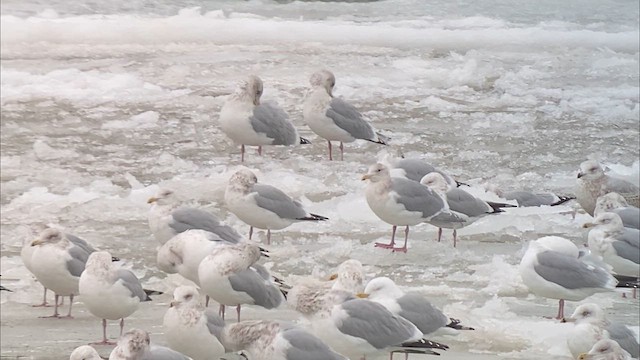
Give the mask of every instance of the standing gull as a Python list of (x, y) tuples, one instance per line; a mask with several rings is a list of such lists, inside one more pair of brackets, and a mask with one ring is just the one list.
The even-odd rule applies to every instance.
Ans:
[(190, 229), (200, 229), (214, 233), (224, 240), (234, 243), (238, 242), (242, 237), (231, 227), (221, 223), (218, 218), (208, 212), (200, 209), (187, 207), (181, 207), (173, 191), (169, 189), (160, 189), (156, 195), (148, 199), (148, 203), (153, 204), (149, 212), (148, 218), (149, 226), (156, 239), (163, 244), (176, 235)]
[(90, 312), (95, 316), (102, 319), (103, 339), (93, 344), (107, 345), (116, 343), (108, 341), (106, 333), (107, 320), (120, 320), (120, 335), (122, 335), (124, 327), (124, 319), (134, 313), (138, 308), (140, 302), (150, 300), (135, 274), (129, 270), (114, 267), (112, 263), (110, 254), (105, 251), (99, 251), (91, 254), (87, 261), (85, 269), (79, 279), (79, 291), (82, 301)]
[(256, 175), (248, 169), (242, 169), (235, 173), (229, 180), (225, 193), (225, 202), (229, 210), (244, 222), (250, 225), (249, 238), (252, 239), (253, 227), (267, 230), (267, 244), (270, 244), (271, 230), (280, 230), (295, 222), (306, 221), (321, 221), (329, 219), (306, 211), (300, 202), (296, 201), (277, 188), (270, 185), (258, 184)]
[(241, 144), (241, 158), (244, 162), (245, 145), (258, 146), (258, 153), (262, 155), (262, 146), (269, 145), (284, 145), (309, 144), (309, 141), (299, 136), (297, 131), (288, 118), (288, 116), (281, 108), (274, 104), (268, 103), (261, 104), (260, 100), (263, 90), (262, 79), (252, 74), (246, 81), (242, 81), (234, 93), (230, 95), (220, 111), (219, 123), (223, 132), (236, 143)]
[(514, 205), (490, 202), (485, 201), (474, 196), (461, 189), (449, 186), (445, 178), (440, 173), (432, 172), (423, 177), (420, 182), (434, 191), (447, 203), (449, 210), (465, 221), (453, 221), (447, 218), (442, 221), (436, 217), (428, 222), (439, 228), (438, 233), (438, 241), (441, 241), (442, 228), (449, 228), (453, 229), (454, 248), (456, 247), (457, 237), (457, 229), (468, 225), (474, 222), (481, 217), (490, 214), (495, 214), (503, 212), (502, 208), (507, 207), (514, 207)]
[[(390, 244), (376, 243), (375, 246), (407, 253), (407, 243), (409, 227), (423, 222), (427, 222), (437, 217), (438, 221), (456, 222), (463, 223), (464, 219), (448, 210), (446, 203), (436, 192), (414, 181), (401, 178), (392, 178), (387, 167), (379, 163), (370, 167), (368, 173), (363, 176), (361, 180), (369, 180), (366, 192), (366, 198), (370, 208), (380, 219), (392, 225), (392, 235)], [(406, 226), (404, 247), (395, 248), (395, 234), (397, 226)]]
[(576, 199), (581, 206), (588, 214), (593, 215), (598, 197), (611, 192), (617, 192), (626, 199), (628, 203), (636, 207), (640, 207), (640, 189), (635, 185), (624, 180), (609, 176), (604, 171), (599, 163), (591, 159), (580, 164), (580, 170), (577, 176)]
[(146, 331), (138, 329), (132, 329), (124, 334), (119, 340), (117, 345), (112, 351), (108, 360), (190, 360), (187, 356), (166, 347), (154, 345), (151, 344), (149, 335)]
[(305, 122), (315, 133), (328, 141), (329, 159), (333, 161), (331, 141), (340, 141), (341, 160), (343, 160), (343, 142), (351, 142), (360, 139), (380, 144), (386, 145), (386, 139), (371, 126), (354, 106), (339, 98), (334, 98), (332, 92), (335, 85), (335, 77), (329, 70), (322, 70), (313, 74), (310, 78), (311, 90), (304, 101), (303, 114)]
[(618, 214), (620, 217), (624, 226), (630, 228), (640, 229), (640, 208), (629, 205), (625, 199), (619, 193), (612, 192), (598, 197), (594, 213), (594, 217), (596, 217), (603, 212), (612, 212)]
[[(564, 300), (579, 301), (598, 292), (613, 291), (617, 282), (615, 278), (604, 269), (584, 262), (578, 258), (578, 248), (562, 245), (564, 241), (558, 241), (556, 237), (544, 237), (531, 242), (520, 263), (519, 271), (525, 285), (536, 295), (559, 300), (559, 308), (556, 318), (561, 320), (564, 316)], [(564, 240), (572, 245), (569, 240)], [(570, 250), (570, 254), (564, 249)]]

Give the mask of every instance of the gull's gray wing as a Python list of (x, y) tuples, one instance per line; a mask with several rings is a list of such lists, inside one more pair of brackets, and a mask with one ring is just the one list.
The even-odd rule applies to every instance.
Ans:
[(306, 217), (306, 212), (300, 203), (294, 200), (279, 189), (269, 185), (255, 184), (252, 190), (257, 194), (254, 198), (258, 206), (274, 213), (281, 218), (288, 219), (302, 219)]
[(357, 139), (372, 140), (376, 140), (376, 135), (373, 128), (362, 116), (356, 108), (343, 100), (338, 98), (333, 98), (330, 103), (325, 115), (334, 121), (336, 125), (348, 133), (353, 137)]
[(449, 320), (440, 310), (436, 308), (428, 301), (423, 297), (418, 294), (408, 293), (397, 299), (397, 301), (401, 309), (398, 315), (408, 320), (416, 326), (422, 333), (426, 335), (431, 333), (442, 327), (446, 326)]
[(413, 181), (401, 178), (391, 178), (392, 185), (390, 190), (397, 194), (396, 201), (404, 206), (408, 211), (421, 212), (423, 218), (429, 218), (441, 212), (445, 205), (443, 199), (432, 190), (425, 186)]
[(69, 234), (65, 234), (68, 240), (77, 246), (78, 246), (84, 249), (89, 254), (96, 251), (89, 243), (82, 239), (74, 235)]
[(538, 194), (526, 191), (513, 191), (504, 194), (504, 198), (508, 200), (516, 200), (519, 207), (532, 207), (546, 205), (551, 205), (557, 201), (556, 197), (550, 193), (544, 193)]
[(610, 212), (618, 214), (621, 218), (624, 226), (629, 228), (640, 229), (640, 209), (635, 207), (630, 206), (626, 207), (608, 210)]
[(347, 358), (335, 352), (328, 346), (318, 338), (303, 330), (298, 328), (290, 328), (282, 331), (283, 338), (287, 340), (291, 346), (287, 348), (285, 356), (286, 360), (346, 360)]
[(535, 272), (546, 280), (557, 284), (568, 289), (595, 288), (602, 288), (615, 279), (604, 269), (588, 265), (576, 258), (560, 253), (552, 251), (545, 251), (537, 254), (538, 264), (534, 266)]
[(370, 344), (377, 349), (383, 349), (390, 346), (397, 346), (413, 338), (415, 329), (411, 323), (404, 319), (394, 315), (381, 305), (377, 303), (366, 300), (357, 299), (347, 301), (341, 304), (341, 308), (348, 314), (348, 317), (343, 319), (341, 324), (337, 324), (339, 330), (343, 333), (366, 340)]
[(146, 301), (148, 298), (147, 294), (145, 293), (139, 280), (134, 273), (126, 269), (117, 269), (117, 280), (131, 292), (131, 297), (138, 297), (142, 301)]
[(394, 163), (393, 167), (403, 169), (405, 173), (405, 177), (416, 182), (420, 182), (423, 177), (428, 174), (432, 172), (436, 172), (442, 175), (450, 186), (456, 186), (456, 182), (452, 177), (424, 161), (416, 159), (402, 159)]
[(176, 351), (169, 348), (152, 344), (149, 351), (144, 354), (141, 360), (190, 360), (190, 358)]
[(640, 265), (640, 230), (628, 228), (624, 228), (622, 234), (616, 237), (617, 241), (613, 241), (612, 245), (616, 252), (618, 256), (622, 257), (635, 263)]
[(446, 193), (447, 199), (447, 203), (449, 204), (449, 208), (453, 211), (461, 213), (471, 217), (475, 217), (495, 212), (494, 211), (491, 206), (484, 201), (458, 188), (453, 188)]
[(637, 186), (627, 181), (613, 177), (607, 175), (607, 180), (604, 187), (605, 193), (615, 192), (621, 195), (626, 198), (629, 195), (638, 195), (640, 192), (640, 188)]
[(223, 224), (212, 214), (200, 209), (192, 208), (179, 208), (171, 213), (173, 220), (168, 225), (177, 233), (181, 233), (187, 230), (194, 229), (198, 229), (208, 231), (217, 235), (222, 239), (231, 243), (236, 243), (242, 238), (240, 234), (232, 228)]
[(86, 262), (90, 254), (85, 247), (77, 246), (74, 244), (68, 251), (71, 257), (66, 263), (67, 269), (72, 275), (76, 277), (80, 277), (85, 268)]
[(274, 284), (269, 281), (264, 279), (258, 272), (250, 268), (229, 276), (230, 284), (233, 290), (240, 292), (244, 292), (254, 300), (254, 304), (269, 309), (275, 308), (279, 306), (283, 300), (283, 296), (278, 288)]
[(640, 355), (640, 346), (633, 331), (624, 325), (620, 323), (612, 323), (606, 329), (609, 333), (610, 338), (615, 341), (626, 351), (634, 358), (638, 358)]
[(252, 127), (256, 132), (264, 134), (269, 138), (273, 140), (272, 145), (293, 145), (299, 143), (299, 138), (295, 129), (292, 124), (288, 119), (288, 115), (281, 108), (274, 104), (268, 103), (258, 105), (254, 108), (253, 115), (249, 118)]
[(222, 337), (222, 333), (224, 329), (225, 323), (223, 319), (212, 309), (206, 308), (203, 314), (206, 318), (207, 322), (207, 327), (210, 333), (214, 335), (219, 341)]

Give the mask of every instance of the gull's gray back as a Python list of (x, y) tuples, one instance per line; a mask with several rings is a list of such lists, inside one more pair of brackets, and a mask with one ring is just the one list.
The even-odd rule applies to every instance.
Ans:
[(623, 324), (619, 323), (612, 323), (606, 329), (609, 333), (610, 338), (615, 341), (626, 351), (630, 353), (633, 358), (638, 358), (640, 355), (640, 346), (636, 338), (635, 333)]
[(210, 333), (214, 335), (218, 340), (222, 339), (222, 333), (224, 329), (225, 325), (224, 320), (212, 309), (206, 308), (203, 315), (206, 317), (207, 323), (207, 327)]
[(141, 301), (145, 301), (148, 297), (144, 291), (141, 284), (139, 280), (134, 273), (126, 269), (117, 269), (117, 281), (120, 281), (131, 293), (131, 297), (138, 297)]
[(538, 264), (534, 266), (534, 270), (542, 277), (546, 280), (557, 284), (568, 289), (603, 288), (612, 280), (612, 276), (604, 269), (588, 265), (576, 258), (560, 253), (552, 251), (545, 251), (537, 254)]
[(548, 193), (540, 193), (538, 194), (526, 191), (513, 191), (504, 194), (504, 198), (508, 200), (516, 200), (519, 207), (532, 207), (546, 205), (551, 205), (557, 201), (556, 197), (552, 194)]
[(84, 247), (78, 246), (74, 244), (68, 251), (71, 256), (71, 259), (67, 260), (66, 265), (67, 269), (72, 275), (76, 277), (80, 277), (85, 268), (86, 262), (91, 252), (90, 252)]
[(640, 264), (640, 230), (628, 228), (624, 228), (621, 236), (616, 236), (617, 241), (613, 241), (612, 245), (618, 255), (637, 264)]
[(152, 344), (150, 348), (140, 360), (189, 360), (190, 358), (178, 352), (166, 347), (154, 345)]
[(423, 297), (418, 294), (408, 293), (397, 299), (397, 301), (401, 309), (399, 315), (413, 323), (423, 334), (430, 334), (438, 329), (447, 325), (448, 319), (440, 310), (436, 308), (428, 301)]
[(440, 212), (444, 207), (444, 203), (441, 197), (427, 187), (413, 181), (401, 178), (391, 178), (392, 185), (391, 190), (397, 193), (396, 201), (404, 206), (408, 211), (421, 212), (423, 218), (429, 218)]
[(607, 181), (605, 185), (606, 187), (606, 193), (612, 192), (616, 192), (626, 198), (629, 194), (635, 194), (637, 195), (640, 191), (639, 187), (625, 180), (609, 176), (607, 176)]
[(89, 243), (82, 239), (74, 235), (69, 234), (65, 234), (65, 235), (69, 241), (82, 248), (89, 254), (96, 251)]
[(194, 208), (180, 208), (172, 212), (173, 221), (168, 224), (177, 234), (192, 229), (198, 229), (208, 231), (217, 235), (223, 240), (233, 243), (237, 243), (242, 237), (237, 231), (230, 227), (221, 223), (214, 215), (202, 210)]
[(257, 192), (257, 196), (255, 196), (255, 200), (258, 206), (273, 212), (282, 218), (289, 219), (300, 219), (305, 217), (306, 213), (299, 202), (295, 201), (279, 189), (269, 185), (255, 184), (253, 187), (253, 191)]
[(629, 228), (640, 229), (640, 209), (636, 207), (628, 206), (630, 207), (626, 207), (608, 210), (610, 212), (618, 214), (621, 218), (624, 226)]
[(475, 217), (487, 214), (493, 212), (492, 208), (485, 202), (458, 188), (453, 188), (446, 193), (447, 197), (447, 202), (451, 210), (457, 212), (464, 214), (470, 217)]
[(332, 119), (336, 125), (348, 133), (353, 137), (357, 139), (374, 140), (376, 136), (372, 126), (366, 121), (355, 107), (338, 98), (333, 98), (330, 103), (325, 115)]
[(324, 343), (319, 339), (304, 330), (297, 328), (289, 328), (282, 331), (282, 336), (292, 345), (286, 351), (286, 360), (347, 360), (344, 356), (336, 353), (332, 350)]
[(293, 145), (300, 142), (295, 129), (288, 119), (288, 115), (280, 108), (273, 104), (269, 103), (265, 103), (255, 107), (253, 113), (250, 119), (251, 124), (254, 130), (259, 133), (265, 134), (268, 138), (273, 139), (272, 145)]
[(405, 172), (405, 177), (416, 182), (420, 182), (423, 177), (428, 174), (432, 172), (436, 172), (442, 175), (448, 184), (452, 186), (456, 186), (455, 180), (445, 173), (436, 168), (430, 164), (424, 161), (416, 159), (401, 159), (392, 166), (395, 168), (402, 168)]
[[(264, 279), (258, 272), (252, 269), (248, 269), (229, 276), (229, 279), (231, 286), (235, 291), (244, 292), (250, 296), (254, 300), (253, 304), (261, 306), (267, 309), (271, 309), (279, 306), (283, 300), (283, 296), (278, 288), (274, 284), (269, 281)], [(236, 305), (234, 304), (225, 304), (228, 305)]]

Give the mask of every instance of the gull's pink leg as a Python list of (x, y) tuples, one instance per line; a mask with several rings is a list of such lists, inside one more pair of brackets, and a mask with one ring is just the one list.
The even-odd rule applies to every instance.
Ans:
[(270, 240), (271, 236), (270, 229), (267, 229), (267, 245), (270, 245)]
[(443, 230), (442, 228), (438, 228), (438, 237), (437, 241), (440, 242), (441, 240)]
[(561, 299), (559, 301), (559, 308), (558, 313), (556, 319), (558, 319), (559, 320), (564, 318), (564, 301), (565, 300)]
[(453, 241), (454, 248), (456, 247), (457, 239), (457, 231), (455, 228), (453, 231), (453, 235), (454, 243)]
[(328, 141), (329, 158), (330, 162), (332, 159), (332, 148), (331, 143), (332, 142)]
[(39, 318), (57, 318), (59, 317), (58, 308), (58, 303), (59, 297), (56, 293), (54, 296), (54, 314), (50, 316), (42, 316)]
[(241, 162), (244, 162), (245, 146), (243, 143), (241, 146)]
[(72, 293), (69, 298), (70, 298), (69, 303), (69, 310), (67, 315), (61, 318), (66, 318), (73, 319), (73, 316), (71, 315), (72, 311), (73, 300), (74, 296)]
[(394, 247), (395, 243), (395, 235), (397, 227), (398, 226), (394, 225), (392, 227), (392, 235), (391, 242), (388, 244), (376, 242), (374, 246), (375, 247), (380, 247), (386, 249), (390, 249)]
[(262, 155), (262, 146), (258, 146), (258, 153), (261, 157)]
[(253, 239), (252, 238), (253, 231), (253, 227), (251, 225), (250, 227), (249, 236), (249, 240)]
[(343, 142), (340, 142), (340, 146), (338, 147), (340, 147), (341, 157), (341, 161), (345, 160), (344, 159), (343, 154)]
[(221, 304), (220, 303), (219, 312), (219, 316), (221, 316), (224, 321), (225, 315), (225, 305)]
[(107, 321), (106, 319), (102, 319), (103, 337), (102, 341), (90, 343), (89, 345), (114, 345), (117, 343), (108, 341), (106, 333)]
[(46, 296), (47, 294), (47, 288), (44, 288), (44, 292), (43, 301), (41, 304), (33, 305), (31, 306), (34, 307), (50, 307), (53, 305), (48, 304)]
[(236, 309), (237, 313), (237, 321), (240, 322), (240, 321), (241, 305), (237, 305)]
[(406, 253), (407, 251), (407, 245), (409, 229), (409, 228), (408, 224), (405, 229), (405, 239), (403, 247), (399, 248), (393, 248), (393, 251), (391, 252), (402, 252)]

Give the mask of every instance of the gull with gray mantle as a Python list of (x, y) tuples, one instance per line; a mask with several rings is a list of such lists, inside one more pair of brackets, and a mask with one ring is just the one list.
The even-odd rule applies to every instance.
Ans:
[(260, 103), (263, 90), (263, 84), (261, 79), (254, 75), (250, 75), (247, 80), (241, 82), (234, 93), (230, 95), (220, 111), (219, 124), (223, 132), (236, 143), (241, 145), (241, 160), (244, 161), (245, 145), (258, 146), (258, 153), (262, 155), (262, 146), (271, 145), (283, 145), (287, 146), (299, 144), (310, 144), (309, 141), (299, 136), (297, 131), (289, 119), (287, 114), (283, 109), (272, 103)]
[(151, 344), (148, 332), (140, 329), (132, 329), (124, 334), (118, 341), (118, 345), (113, 349), (108, 360), (190, 360), (190, 358), (178, 352), (166, 347)]
[[(370, 167), (368, 173), (363, 176), (362, 180), (370, 180), (365, 191), (367, 202), (372, 211), (382, 220), (392, 225), (392, 235), (390, 244), (376, 243), (375, 246), (396, 251), (407, 252), (407, 244), (409, 227), (425, 222), (437, 221), (463, 224), (467, 219), (450, 211), (447, 204), (440, 195), (431, 189), (414, 181), (402, 178), (392, 178), (388, 168), (384, 165), (379, 163)], [(397, 226), (406, 226), (404, 247), (395, 247), (395, 235)]]
[(296, 222), (307, 221), (323, 221), (329, 218), (308, 212), (300, 202), (294, 200), (279, 189), (270, 185), (258, 184), (256, 175), (248, 169), (243, 169), (236, 172), (229, 180), (225, 193), (225, 201), (227, 208), (241, 220), (250, 225), (249, 238), (251, 240), (254, 227), (267, 230), (267, 244), (270, 244), (271, 230), (280, 230)]
[(640, 207), (640, 189), (635, 185), (627, 181), (607, 175), (599, 163), (591, 159), (580, 164), (580, 170), (577, 176), (577, 184), (575, 192), (577, 201), (587, 213), (593, 216), (598, 197), (613, 192), (620, 193), (631, 206)]
[(597, 217), (600, 213), (607, 212), (617, 213), (620, 217), (624, 226), (628, 228), (640, 229), (640, 208), (629, 205), (623, 196), (617, 193), (613, 192), (600, 196), (597, 200), (594, 212), (594, 217)]
[(360, 139), (386, 146), (388, 139), (377, 132), (354, 106), (339, 98), (333, 97), (333, 89), (335, 85), (335, 76), (329, 70), (320, 70), (310, 77), (311, 90), (305, 99), (303, 109), (304, 120), (313, 132), (328, 141), (329, 159), (333, 161), (331, 141), (339, 141), (341, 158), (343, 161), (343, 142), (351, 142)]

